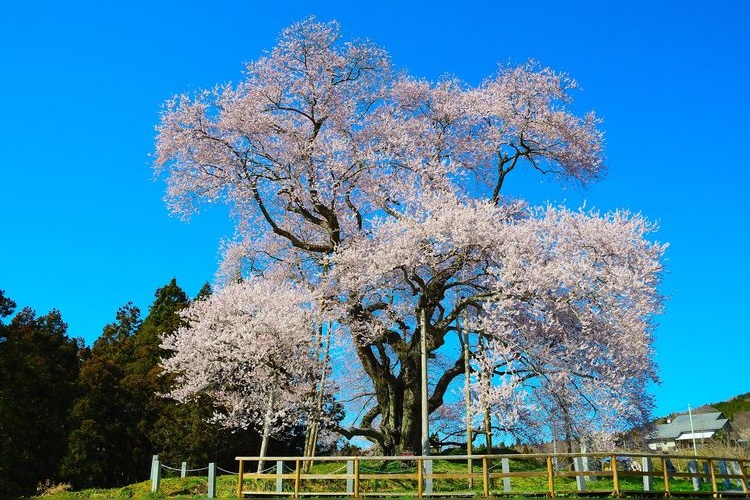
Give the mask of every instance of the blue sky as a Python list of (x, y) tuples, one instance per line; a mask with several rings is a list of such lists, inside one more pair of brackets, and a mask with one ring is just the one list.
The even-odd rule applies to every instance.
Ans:
[(744, 1), (514, 2), (413, 2), (291, 1), (283, 2), (73, 2), (8, 2), (0, 13), (0, 94), (4, 96), (0, 126), (0, 201), (3, 213), (0, 246), (0, 287), (20, 305), (29, 305), (40, 313), (59, 308), (72, 334), (92, 342), (123, 304), (131, 300), (146, 311), (155, 290), (174, 276), (191, 296), (216, 272), (220, 238), (232, 235), (225, 208), (208, 209), (187, 224), (169, 216), (162, 200), (164, 184), (153, 179), (149, 158), (161, 103), (173, 94), (241, 79), (242, 65), (273, 45), (280, 29), (313, 13), (323, 20), (337, 19), (347, 35), (372, 39), (390, 52), (396, 66), (430, 80), (449, 72), (473, 84), (494, 71), (498, 62), (522, 63), (531, 58), (578, 79), (584, 90), (575, 94), (578, 111), (595, 110), (605, 121), (608, 177), (586, 189), (562, 188), (533, 176), (510, 176), (506, 192), (539, 203), (549, 200), (603, 209), (629, 208), (661, 223), (657, 239), (669, 243), (663, 292), (670, 297), (655, 336), (662, 385), (654, 388), (659, 415), (750, 391), (747, 312), (750, 161), (743, 151), (750, 133), (750, 41), (750, 7)]

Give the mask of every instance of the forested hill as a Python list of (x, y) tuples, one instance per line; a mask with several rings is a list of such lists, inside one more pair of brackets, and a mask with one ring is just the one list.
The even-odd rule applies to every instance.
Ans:
[(726, 401), (710, 404), (709, 406), (724, 414), (731, 421), (735, 420), (735, 416), (749, 412), (750, 414), (750, 392), (748, 392), (734, 397)]
[(735, 437), (745, 439), (750, 435), (750, 393), (744, 393), (722, 402), (714, 403), (706, 406), (724, 414), (730, 421)]

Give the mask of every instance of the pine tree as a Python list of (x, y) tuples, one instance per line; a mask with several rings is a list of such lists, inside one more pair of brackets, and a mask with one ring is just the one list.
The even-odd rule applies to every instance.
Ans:
[[(54, 310), (38, 318), (31, 308), (22, 308), (7, 325), (0, 324), (0, 497), (33, 494), (37, 484), (45, 480), (57, 480), (60, 460), (65, 453), (67, 436), (71, 430), (69, 415), (77, 394), (77, 383), (83, 350), (82, 340), (68, 338), (67, 328), (59, 311)], [(0, 292), (0, 316), (9, 316), (16, 305)]]
[(115, 321), (104, 328), (102, 334), (95, 342), (81, 370), (80, 383), (84, 394), (76, 403), (71, 416), (78, 426), (70, 437), (63, 468), (65, 475), (76, 487), (89, 486), (114, 486), (145, 479), (150, 446), (137, 425), (144, 399), (127, 390), (123, 383), (128, 374), (128, 366), (133, 358), (135, 350), (135, 335), (141, 323), (139, 309), (130, 302), (118, 310)]

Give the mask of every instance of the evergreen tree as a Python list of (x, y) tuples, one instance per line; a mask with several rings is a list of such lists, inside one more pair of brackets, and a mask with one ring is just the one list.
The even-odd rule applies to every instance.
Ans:
[[(16, 305), (14, 301), (9, 298), (5, 296), (4, 290), (0, 290), (0, 318), (6, 317), (12, 314), (15, 309)], [(204, 289), (205, 288), (208, 284), (204, 285)], [(2, 321), (0, 321), (0, 325), (2, 325)], [(203, 292), (203, 287), (200, 291)], [(209, 294), (210, 292), (210, 286), (209, 288)]]
[[(47, 479), (57, 480), (60, 460), (65, 453), (67, 436), (71, 430), (69, 415), (77, 394), (77, 383), (83, 350), (82, 340), (67, 337), (67, 325), (63, 322), (60, 312), (55, 310), (38, 317), (31, 308), (22, 308), (7, 325), (0, 323), (0, 497), (33, 494), (37, 484)], [(16, 305), (0, 292), (0, 316), (10, 316)]]
[(207, 281), (201, 288), (196, 296), (194, 300), (201, 300), (206, 298), (212, 295), (213, 291), (209, 283)]
[(135, 335), (141, 323), (139, 309), (130, 302), (118, 310), (115, 322), (105, 326), (101, 335), (95, 342), (81, 370), (80, 383), (84, 394), (76, 403), (71, 416), (78, 426), (70, 437), (63, 468), (66, 477), (77, 487), (94, 485), (103, 487), (119, 485), (145, 479), (150, 445), (137, 425), (145, 399), (128, 390), (123, 383), (128, 374), (128, 369), (135, 352)]

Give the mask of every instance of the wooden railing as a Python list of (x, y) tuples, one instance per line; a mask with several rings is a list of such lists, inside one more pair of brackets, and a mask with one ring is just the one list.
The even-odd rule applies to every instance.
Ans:
[[(748, 491), (749, 460), (730, 458), (684, 455), (667, 455), (628, 453), (521, 454), (485, 455), (316, 457), (310, 472), (303, 472), (305, 463), (314, 461), (304, 457), (239, 457), (238, 497), (251, 496), (335, 496), (359, 498), (369, 496), (448, 496), (489, 497), (499, 495), (544, 495), (549, 496), (602, 493), (615, 496), (644, 494), (665, 496), (684, 495), (733, 496), (750, 498)], [(268, 469), (256, 472), (259, 462), (271, 465)]]

